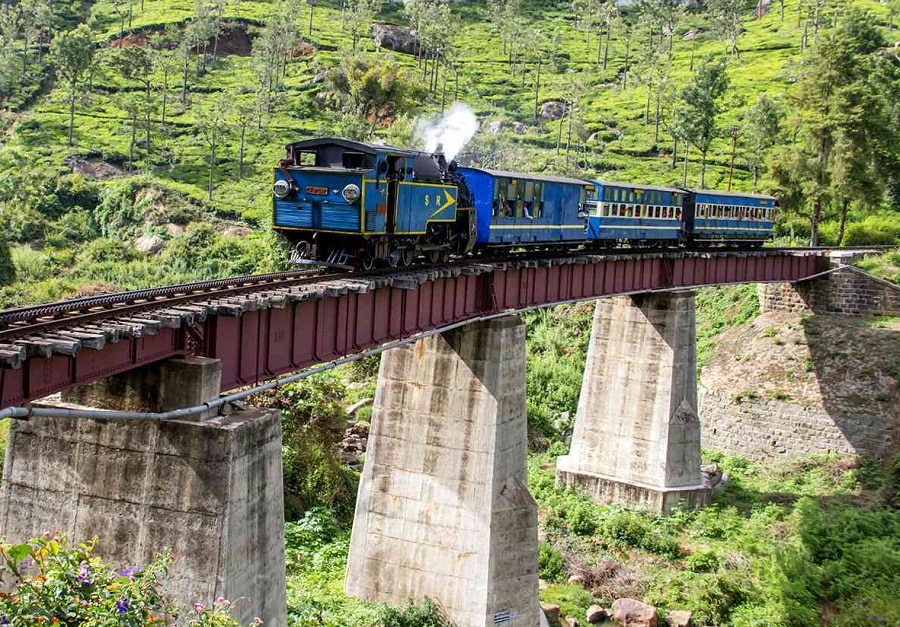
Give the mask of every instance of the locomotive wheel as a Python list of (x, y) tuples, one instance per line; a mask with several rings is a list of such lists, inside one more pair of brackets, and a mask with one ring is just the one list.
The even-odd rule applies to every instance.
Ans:
[(360, 267), (365, 271), (369, 271), (373, 269), (375, 265), (375, 259), (373, 255), (367, 250), (361, 254), (360, 261)]
[(430, 264), (437, 264), (440, 260), (443, 252), (439, 249), (431, 249), (426, 252), (427, 260)]
[(397, 242), (392, 239), (389, 245), (389, 250), (387, 258), (388, 265), (393, 268), (396, 268), (401, 261), (402, 253)]
[(400, 264), (405, 267), (408, 267), (412, 265), (414, 260), (414, 248), (406, 248), (401, 251)]
[(450, 251), (446, 249), (444, 249), (440, 251), (440, 262), (445, 264), (449, 262), (450, 258)]

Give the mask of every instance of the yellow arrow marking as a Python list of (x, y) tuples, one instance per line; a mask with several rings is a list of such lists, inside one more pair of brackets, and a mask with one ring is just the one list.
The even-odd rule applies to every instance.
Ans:
[(450, 194), (448, 190), (444, 190), (446, 202), (431, 214), (428, 218), (433, 218), (439, 214), (455, 202), (455, 200)]

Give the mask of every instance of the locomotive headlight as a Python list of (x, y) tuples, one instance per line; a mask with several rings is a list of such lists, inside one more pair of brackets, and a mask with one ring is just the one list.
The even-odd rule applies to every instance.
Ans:
[(277, 180), (273, 186), (273, 192), (275, 196), (281, 199), (286, 198), (290, 194), (291, 188), (289, 183), (285, 180)]
[(360, 198), (360, 190), (358, 186), (354, 184), (347, 184), (343, 189), (341, 193), (344, 199), (349, 203), (353, 203)]

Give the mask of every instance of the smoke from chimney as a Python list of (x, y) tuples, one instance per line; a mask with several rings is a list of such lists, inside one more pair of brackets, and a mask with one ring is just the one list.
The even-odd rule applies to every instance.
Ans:
[(472, 108), (463, 103), (454, 102), (442, 117), (417, 120), (415, 127), (415, 140), (422, 150), (429, 152), (443, 152), (448, 162), (455, 158), (474, 136), (479, 126), (477, 118)]

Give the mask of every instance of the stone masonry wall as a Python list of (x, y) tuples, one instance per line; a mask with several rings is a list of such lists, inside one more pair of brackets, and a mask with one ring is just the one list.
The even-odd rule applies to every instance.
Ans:
[(753, 459), (760, 459), (777, 455), (799, 456), (830, 453), (868, 455), (881, 458), (900, 449), (900, 421), (878, 416), (843, 415), (831, 416), (820, 407), (806, 407), (776, 400), (750, 399), (734, 400), (728, 392), (706, 390), (700, 387), (700, 416), (702, 428), (702, 446), (733, 455), (738, 455)]
[(852, 266), (842, 265), (849, 257), (832, 257), (833, 272), (817, 280), (797, 283), (759, 284), (758, 291), (761, 312), (782, 311), (798, 312), (805, 311), (859, 315), (874, 315), (893, 316), (900, 315), (900, 287), (872, 276)]

